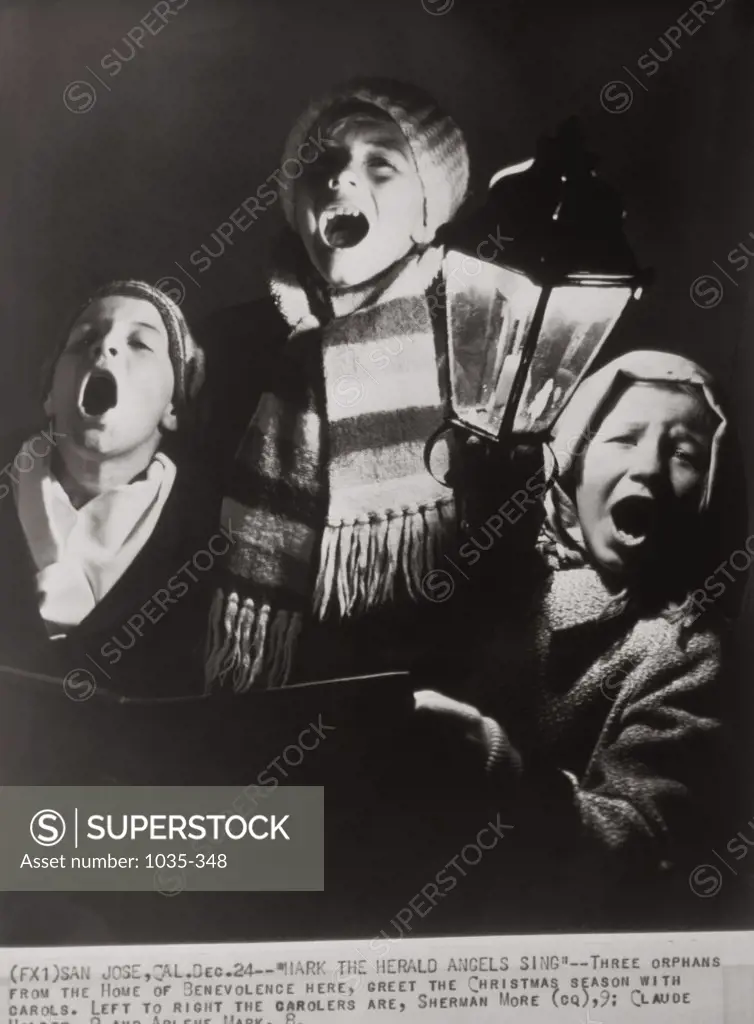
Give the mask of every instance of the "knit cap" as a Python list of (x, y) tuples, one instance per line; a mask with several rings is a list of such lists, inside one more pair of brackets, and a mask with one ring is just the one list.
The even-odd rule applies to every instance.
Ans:
[[(299, 161), (300, 152), (328, 111), (343, 105), (356, 102), (373, 106), (393, 120), (403, 133), (414, 159), (423, 190), (423, 220), (429, 242), (439, 228), (453, 217), (465, 198), (469, 177), (469, 159), (464, 136), (454, 120), (440, 108), (433, 98), (417, 87), (390, 79), (366, 78), (350, 81), (311, 103), (294, 125), (285, 144), (281, 167), (289, 160)], [(295, 189), (281, 184), (280, 195), (286, 220), (295, 229)]]
[(169, 356), (174, 374), (173, 402), (179, 428), (184, 425), (192, 402), (204, 381), (204, 353), (192, 337), (181, 309), (168, 295), (152, 285), (138, 280), (112, 281), (98, 289), (80, 306), (72, 320), (64, 338), (46, 367), (44, 377), (44, 395), (49, 394), (55, 365), (66, 344), (70, 328), (89, 305), (98, 299), (116, 295), (142, 299), (151, 303), (159, 312), (167, 333)]

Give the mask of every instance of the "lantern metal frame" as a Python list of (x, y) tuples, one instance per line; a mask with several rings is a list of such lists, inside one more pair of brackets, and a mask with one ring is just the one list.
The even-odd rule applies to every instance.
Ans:
[[(454, 407), (451, 314), (446, 291), (445, 316), (450, 410), (444, 425), (485, 442), (504, 445), (547, 443), (553, 424), (604, 345), (631, 298), (638, 298), (652, 279), (651, 271), (640, 270), (623, 232), (624, 209), (617, 192), (595, 175), (596, 157), (587, 151), (579, 121), (572, 119), (564, 123), (554, 137), (540, 140), (535, 158), (497, 173), (492, 179), (483, 208), (459, 224), (451, 225), (437, 238), (450, 250), (478, 253), (491, 225), (513, 243), (502, 253), (483, 261), (524, 277), (539, 290), (536, 303), (520, 348), (520, 357), (505, 403), (497, 435), (465, 419)], [(548, 307), (558, 287), (629, 289), (623, 307), (584, 361), (571, 387), (552, 417), (548, 429), (529, 433), (513, 432), (528, 376), (541, 341)], [(503, 368), (491, 383), (496, 388)]]

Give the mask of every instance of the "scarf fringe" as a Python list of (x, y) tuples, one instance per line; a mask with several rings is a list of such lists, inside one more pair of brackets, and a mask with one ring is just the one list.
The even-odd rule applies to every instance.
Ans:
[(212, 602), (206, 656), (205, 692), (209, 693), (214, 686), (224, 686), (229, 678), (235, 693), (245, 693), (261, 679), (265, 689), (285, 686), (290, 675), (297, 638), (302, 626), (302, 613), (283, 610), (273, 611), (268, 604), (259, 604), (248, 598), (241, 602), (237, 593), (233, 592), (227, 596), (218, 588)]
[[(275, 416), (255, 415), (236, 455), (240, 472), (281, 481), (317, 504), (316, 522), (301, 514), (292, 498), (274, 513), (260, 505), (259, 496), (241, 499), (237, 493), (225, 496), (240, 540), (228, 557), (225, 567), (232, 581), (226, 593), (218, 591), (212, 605), (207, 645), (207, 688), (231, 683), (234, 691), (285, 685), (291, 675), (296, 639), (303, 626), (303, 607), (321, 619), (332, 612), (346, 618), (393, 602), (399, 588), (416, 601), (421, 598), (426, 575), (456, 543), (453, 501), (447, 489), (426, 475), (420, 447), (408, 442), (432, 411), (440, 422), (444, 407), (438, 375), (428, 288), (441, 272), (443, 248), (433, 247), (410, 254), (363, 289), (338, 291), (307, 290), (308, 277), (297, 258), (271, 282), (271, 291), (292, 337), (311, 332), (308, 342), (291, 344), (285, 352), (285, 369), (297, 385), (262, 401), (273, 402)], [(341, 408), (332, 387), (352, 366), (361, 345), (371, 345), (401, 335), (410, 337), (412, 344), (402, 360), (397, 352), (373, 407), (349, 411)], [(384, 459), (380, 416), (403, 417), (395, 453)], [(408, 373), (416, 385), (405, 408), (395, 407), (389, 380), (403, 380)], [(310, 588), (317, 548), (310, 544), (323, 527), (313, 595)], [(296, 613), (279, 608), (287, 596), (295, 596)], [(322, 524), (326, 498), (330, 517)], [(294, 455), (281, 460), (281, 450)], [(348, 510), (342, 521), (338, 510)]]
[(393, 600), (396, 576), (401, 576), (410, 597), (415, 601), (422, 599), (424, 578), (439, 562), (454, 534), (455, 520), (452, 501), (441, 505), (410, 510), (383, 518), (373, 516), (355, 523), (327, 524), (322, 540), (318, 575), (315, 588), (314, 611), (317, 618), (324, 619), (336, 601), (339, 615), (344, 617), (372, 609)]

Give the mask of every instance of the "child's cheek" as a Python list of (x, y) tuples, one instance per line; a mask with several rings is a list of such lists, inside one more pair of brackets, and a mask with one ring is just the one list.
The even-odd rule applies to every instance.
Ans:
[(703, 476), (698, 472), (690, 468), (675, 471), (671, 477), (671, 485), (674, 495), (685, 503), (693, 503), (700, 500), (703, 487)]
[(409, 235), (423, 226), (423, 205), (421, 193), (418, 184), (411, 182), (403, 185), (394, 200), (394, 206), (396, 210), (396, 220)]
[(293, 197), (296, 209), (308, 212), (313, 219), (312, 209), (316, 203), (316, 197), (315, 190), (312, 183), (306, 180), (302, 180), (292, 186), (295, 189)]
[(616, 446), (593, 442), (588, 453), (589, 457), (585, 465), (588, 470), (588, 474), (591, 486), (603, 490), (607, 490), (616, 483), (625, 473), (627, 469), (623, 452)]
[(58, 396), (66, 396), (72, 393), (76, 366), (76, 361), (71, 358), (63, 358), (58, 363), (53, 379), (52, 392)]

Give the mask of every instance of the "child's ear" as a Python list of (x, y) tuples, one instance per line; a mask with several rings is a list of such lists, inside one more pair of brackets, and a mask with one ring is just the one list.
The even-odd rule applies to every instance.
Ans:
[(43, 411), (48, 417), (52, 417), (54, 413), (52, 398), (51, 394), (48, 393), (44, 400), (43, 405)]
[(177, 416), (174, 405), (172, 401), (166, 408), (160, 421), (160, 424), (162, 428), (168, 431), (177, 431)]

